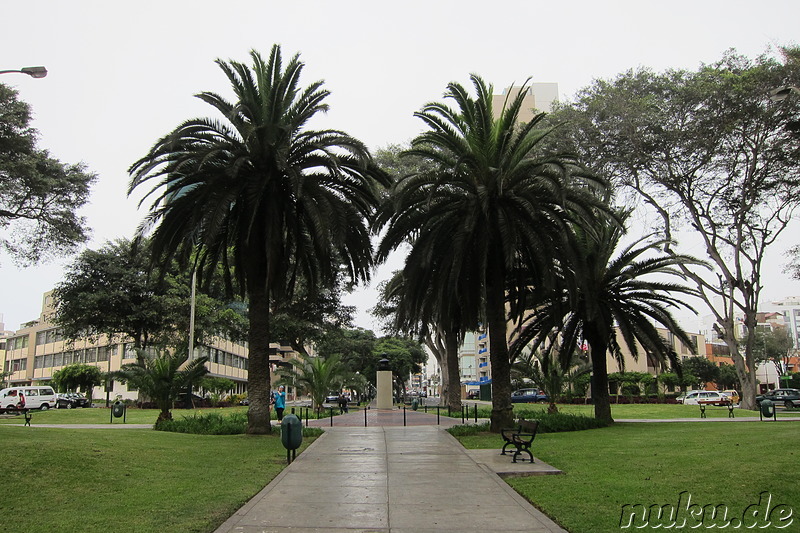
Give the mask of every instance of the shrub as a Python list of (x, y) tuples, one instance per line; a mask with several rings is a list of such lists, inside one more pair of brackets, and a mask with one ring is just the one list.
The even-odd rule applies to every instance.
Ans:
[[(529, 420), (538, 420), (539, 422), (537, 433), (551, 433), (586, 430), (599, 428), (608, 426), (607, 422), (590, 417), (578, 414), (556, 413), (549, 413), (543, 409), (527, 410), (519, 413), (520, 417)], [(447, 430), (454, 436), (467, 436), (489, 431), (489, 422), (475, 425), (457, 425)]]
[[(214, 435), (224, 435), (245, 434), (247, 426), (247, 413), (240, 412), (223, 415), (218, 413), (196, 414), (189, 416), (184, 416), (180, 419), (166, 420), (160, 422), (155, 426), (155, 430), (191, 434)], [(303, 437), (318, 437), (324, 432), (321, 428), (303, 427)], [(280, 436), (280, 426), (274, 428), (276, 434)]]

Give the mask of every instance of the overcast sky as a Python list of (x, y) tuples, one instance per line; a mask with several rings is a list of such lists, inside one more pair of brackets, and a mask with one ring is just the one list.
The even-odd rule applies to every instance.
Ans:
[[(771, 47), (797, 43), (800, 4), (797, 0), (763, 1), (546, 1), (312, 1), (128, 1), (50, 1), (3, 2), (0, 38), (0, 70), (45, 65), (50, 74), (42, 80), (18, 74), (4, 74), (0, 80), (17, 88), (21, 99), (31, 104), (41, 146), (66, 163), (84, 162), (98, 177), (89, 205), (82, 211), (92, 229), (91, 249), (111, 239), (130, 237), (145, 212), (126, 196), (127, 168), (159, 138), (185, 119), (210, 115), (210, 108), (192, 96), (207, 89), (229, 95), (226, 79), (214, 62), (217, 58), (247, 61), (251, 48), (267, 54), (274, 43), (281, 43), (285, 56), (299, 52), (305, 64), (303, 85), (324, 78), (331, 112), (317, 125), (345, 130), (374, 148), (407, 141), (421, 131), (421, 123), (411, 115), (425, 103), (440, 98), (448, 81), (467, 82), (469, 73), (479, 73), (498, 90), (531, 77), (537, 82), (558, 82), (561, 99), (567, 99), (594, 79), (609, 78), (632, 67), (693, 69), (716, 60), (730, 47), (753, 58)], [(67, 260), (21, 270), (7, 257), (0, 257), (0, 310), (7, 329), (18, 329), (21, 323), (39, 318), (42, 294), (59, 282)], [(773, 250), (763, 295), (770, 300), (800, 293), (800, 285), (781, 273), (785, 250), (800, 241), (796, 235), (787, 235)], [(359, 307), (358, 326), (376, 328), (366, 310), (375, 303), (375, 292), (366, 287), (349, 299)], [(379, 268), (375, 279), (384, 278), (397, 264)]]

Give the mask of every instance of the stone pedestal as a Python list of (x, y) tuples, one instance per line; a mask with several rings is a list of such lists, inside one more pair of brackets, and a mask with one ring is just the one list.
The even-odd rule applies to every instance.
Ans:
[(388, 370), (379, 370), (377, 373), (377, 409), (393, 409), (393, 397), (392, 372)]

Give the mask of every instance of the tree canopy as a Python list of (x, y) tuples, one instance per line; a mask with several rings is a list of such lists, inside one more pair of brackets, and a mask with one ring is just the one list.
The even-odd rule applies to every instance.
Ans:
[[(159, 277), (148, 273), (149, 259), (147, 242), (140, 243), (138, 248), (133, 247), (130, 240), (121, 239), (106, 244), (98, 250), (86, 250), (69, 266), (62, 281), (54, 289), (55, 322), (63, 331), (65, 338), (74, 339), (93, 334), (105, 334), (110, 338), (129, 337), (137, 347), (187, 345), (190, 315), (191, 277), (174, 263)], [(233, 339), (241, 339), (245, 336), (246, 324), (241, 304), (223, 299), (221, 283), (208, 283), (207, 289), (216, 291), (216, 298), (199, 290), (196, 295), (195, 326), (195, 343), (206, 341), (213, 335), (222, 334)]]
[[(689, 235), (700, 242), (713, 269), (713, 274), (682, 266), (715, 318), (716, 327), (729, 347), (742, 384), (744, 408), (755, 407), (755, 360), (753, 348), (757, 309), (763, 287), (761, 275), (765, 251), (784, 233), (800, 200), (800, 142), (785, 128), (800, 112), (800, 98), (792, 97), (778, 103), (769, 98), (776, 89), (800, 84), (800, 67), (795, 49), (785, 50), (783, 61), (765, 54), (752, 60), (730, 51), (719, 61), (693, 71), (672, 69), (659, 74), (643, 68), (628, 71), (611, 80), (599, 80), (578, 93), (577, 98), (551, 117), (556, 121), (570, 123), (563, 130), (571, 142), (568, 147), (578, 152), (594, 171), (624, 188), (633, 204), (643, 202), (658, 218), (658, 229), (664, 233), (666, 250), (674, 253)], [(741, 339), (736, 336), (737, 317), (743, 317), (748, 334)]]
[(85, 219), (77, 215), (77, 211), (88, 201), (91, 185), (96, 179), (95, 175), (87, 171), (83, 164), (66, 164), (50, 156), (48, 151), (37, 147), (38, 133), (31, 126), (31, 113), (29, 105), (19, 100), (15, 89), (0, 83), (0, 248), (8, 252), (14, 261), (22, 265), (29, 265), (56, 255), (61, 256), (69, 253), (89, 238)]

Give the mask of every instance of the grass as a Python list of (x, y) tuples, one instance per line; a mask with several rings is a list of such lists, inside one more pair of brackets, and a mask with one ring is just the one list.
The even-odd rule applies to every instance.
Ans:
[[(109, 424), (112, 410), (104, 408), (82, 408), (69, 410), (63, 409), (43, 411), (33, 410), (33, 424)], [(236, 407), (183, 409), (172, 409), (173, 418), (191, 417), (196, 414), (219, 413), (227, 415), (235, 413), (246, 413), (249, 407), (243, 406)], [(153, 409), (128, 408), (125, 417), (125, 422), (131, 424), (154, 424), (160, 411)], [(22, 416), (0, 418), (0, 424), (6, 423), (15, 424), (21, 423)], [(305, 409), (296, 408), (296, 414), (305, 416)], [(122, 418), (115, 418), (113, 424), (122, 424)], [(309, 418), (316, 418), (313, 409), (309, 414)], [(289, 414), (292, 408), (287, 408), (284, 414)], [(323, 419), (329, 416), (327, 412), (322, 415)], [(274, 411), (271, 419), (276, 420)]]
[[(142, 533), (171, 531), (192, 532), (211, 532), (261, 489), (286, 466), (286, 453), (277, 436), (203, 436), (135, 429), (121, 430), (27, 428), (0, 426), (0, 457), (4, 458), (1, 474), (5, 490), (0, 518), (0, 531), (29, 531)], [(302, 450), (314, 439), (304, 439)]]
[[(564, 471), (565, 475), (509, 478), (507, 482), (521, 494), (572, 533), (619, 532), (622, 506), (628, 504), (654, 505), (677, 504), (681, 492), (688, 491), (694, 504), (727, 505), (730, 517), (741, 517), (747, 507), (758, 503), (761, 491), (769, 491), (773, 503), (794, 506), (794, 524), (780, 531), (799, 531), (800, 491), (796, 475), (800, 452), (794, 444), (800, 440), (800, 424), (759, 422), (719, 423), (677, 422), (658, 424), (616, 424), (612, 427), (578, 432), (538, 435), (532, 448), (536, 457)], [(495, 434), (456, 437), (468, 448), (500, 448), (503, 440)]]

